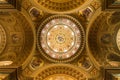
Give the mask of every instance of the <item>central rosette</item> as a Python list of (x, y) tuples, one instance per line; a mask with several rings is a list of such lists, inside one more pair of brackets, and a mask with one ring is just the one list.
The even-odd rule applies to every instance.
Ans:
[(66, 42), (65, 41), (65, 37), (64, 34), (60, 33), (56, 36), (56, 41), (61, 44), (62, 43)]
[(47, 36), (47, 43), (50, 48), (55, 52), (63, 53), (69, 51), (73, 46), (75, 42), (75, 35), (71, 28), (69, 26), (62, 24), (58, 25), (60, 24), (54, 26), (48, 31)]
[(74, 59), (81, 54), (82, 51), (84, 47), (84, 41), (85, 43), (84, 36), (84, 30), (80, 23), (77, 20), (70, 16), (64, 15), (58, 16), (60, 15), (54, 15), (56, 16), (52, 16), (48, 18), (44, 21), (43, 22), (38, 29), (38, 33), (37, 34), (38, 38), (36, 39), (38, 39), (37, 43), (38, 49), (43, 56), (49, 60), (55, 62), (68, 62)]

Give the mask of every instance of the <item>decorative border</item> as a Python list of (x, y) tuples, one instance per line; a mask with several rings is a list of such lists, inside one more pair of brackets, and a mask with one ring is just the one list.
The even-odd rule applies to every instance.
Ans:
[[(46, 19), (39, 27), (37, 33), (37, 45), (40, 52), (44, 57), (50, 61), (55, 62), (68, 62), (73, 60), (80, 55), (84, 48), (85, 44), (85, 33), (83, 28), (79, 22), (80, 21), (78, 21), (74, 18), (70, 16), (66, 15), (55, 15), (53, 16), (52, 16)], [(50, 20), (55, 19), (57, 18), (64, 18), (69, 19), (75, 23), (78, 27), (81, 33), (81, 44), (77, 52), (76, 53), (76, 54), (69, 58), (61, 60), (57, 59), (54, 59), (47, 55), (42, 49), (41, 45), (39, 41), (40, 41), (40, 34), (42, 33), (40, 33), (43, 28), (46, 24), (46, 22), (47, 24)]]
[(118, 2), (115, 0), (102, 0), (103, 3), (102, 8), (104, 10), (120, 10), (120, 3), (116, 3)]

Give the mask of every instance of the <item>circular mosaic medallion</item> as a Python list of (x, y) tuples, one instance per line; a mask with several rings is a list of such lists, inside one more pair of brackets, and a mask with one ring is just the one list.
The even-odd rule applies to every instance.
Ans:
[(120, 28), (117, 33), (116, 41), (117, 43), (118, 48), (120, 51)]
[(0, 52), (1, 54), (4, 49), (6, 44), (6, 35), (5, 31), (2, 26), (1, 24), (0, 26)]
[(64, 15), (64, 16), (55, 15), (55, 16), (50, 17), (44, 21), (40, 27), (39, 26), (38, 33), (38, 47), (40, 51), (42, 51), (41, 53), (46, 57), (53, 60), (63, 61), (63, 60), (71, 58), (74, 58), (80, 54), (83, 48), (84, 44), (84, 31), (82, 27), (79, 22), (75, 19), (69, 16)]

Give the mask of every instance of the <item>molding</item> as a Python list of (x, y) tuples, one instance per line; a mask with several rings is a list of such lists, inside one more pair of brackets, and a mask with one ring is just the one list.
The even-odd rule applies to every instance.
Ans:
[(105, 10), (120, 10), (120, 1), (114, 0), (102, 0), (102, 8), (103, 12)]
[(21, 2), (23, 1), (20, 0), (7, 0), (3, 1), (0, 1), (0, 10), (3, 9), (16, 9), (20, 10), (21, 6)]
[[(18, 80), (18, 78), (17, 78), (20, 73), (20, 71), (21, 67), (15, 66), (8, 66), (10, 67), (6, 66), (0, 66), (0, 79), (5, 80), (12, 80), (10, 79), (14, 80)], [(13, 78), (13, 76), (14, 76), (14, 77)]]
[(119, 80), (118, 77), (119, 79), (120, 68), (105, 68), (104, 72), (104, 76), (105, 80)]

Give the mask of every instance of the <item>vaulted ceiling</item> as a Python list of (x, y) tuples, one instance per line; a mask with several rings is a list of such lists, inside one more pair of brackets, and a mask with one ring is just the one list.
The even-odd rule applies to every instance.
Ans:
[(0, 0), (0, 79), (5, 80), (111, 80), (109, 79), (115, 80), (119, 80), (120, 66), (120, 11), (119, 13), (120, 1), (118, 0)]

